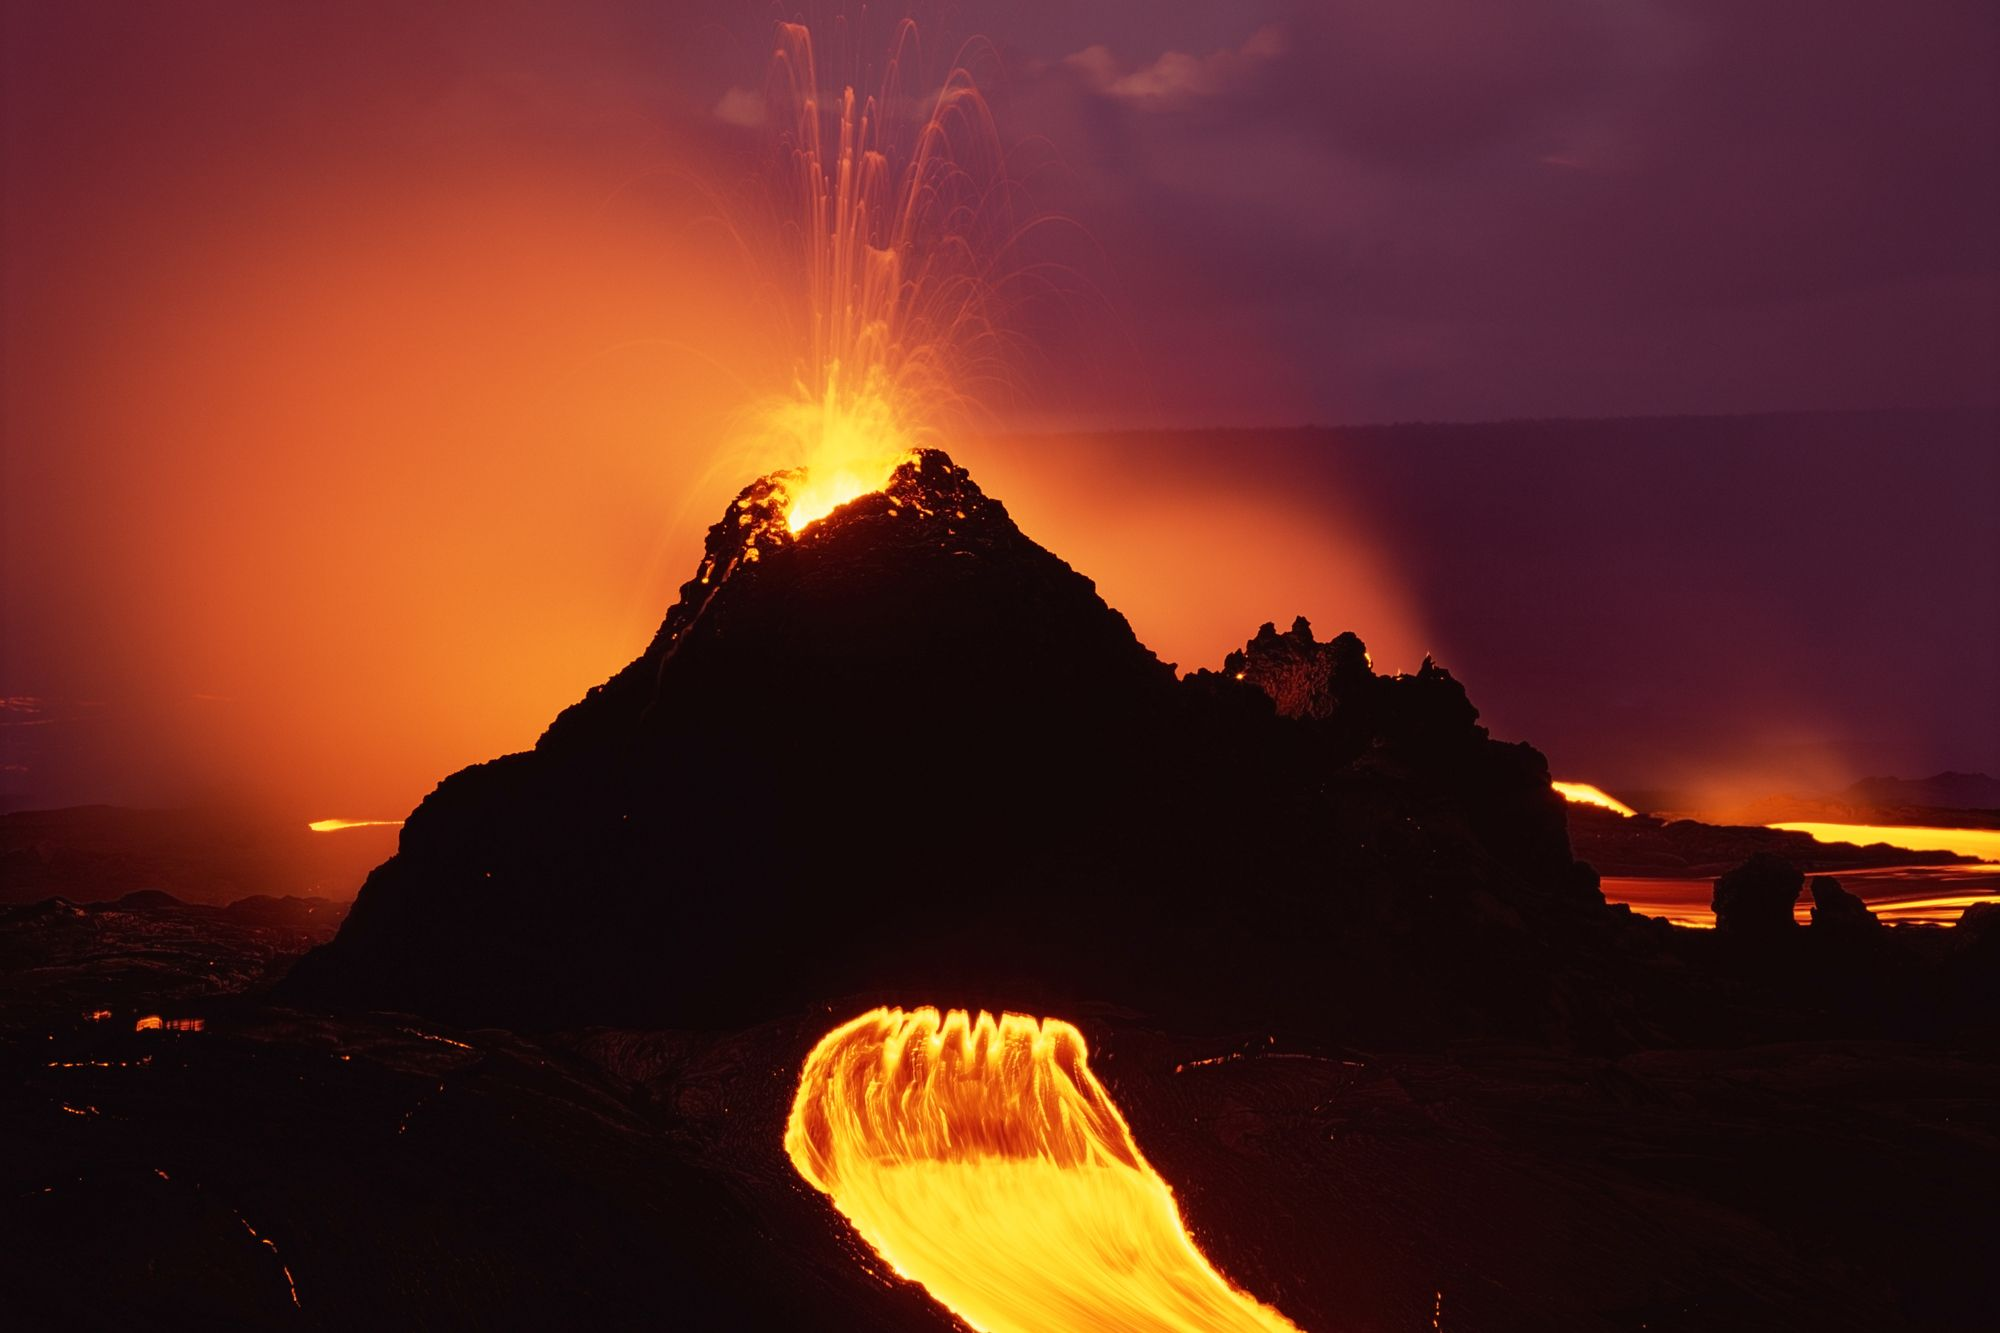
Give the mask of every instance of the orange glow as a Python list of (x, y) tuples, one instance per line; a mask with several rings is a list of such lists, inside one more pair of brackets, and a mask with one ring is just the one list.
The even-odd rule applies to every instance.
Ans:
[(1425, 624), (1393, 544), (1375, 530), (1376, 517), (1347, 495), (1299, 492), (1295, 475), (1277, 458), (1214, 449), (1212, 437), (1068, 433), (1054, 436), (981, 436), (953, 445), (951, 453), (991, 495), (1001, 498), (1025, 533), (1092, 578), (1104, 600), (1127, 617), (1142, 643), (1183, 670), (1217, 666), (1267, 619), (1284, 626), (1303, 613), (1323, 638), (1346, 629), (1362, 634), (1379, 671), (1410, 671), (1431, 651), (1449, 665), (1456, 649), (1449, 637)]
[(137, 1019), (134, 1030), (139, 1032), (154, 1031), (189, 1032), (201, 1032), (205, 1026), (205, 1019), (198, 1017), (164, 1018), (156, 1014), (148, 1014)]
[(804, 466), (784, 476), (784, 509), (788, 528), (795, 535), (842, 504), (885, 487), (898, 465), (913, 453), (886, 400), (871, 394), (857, 401), (839, 402), (831, 385), (818, 407), (802, 403), (779, 403), (766, 408), (766, 424), (793, 440), (807, 461)]
[(1551, 787), (1567, 801), (1600, 807), (1628, 817), (1635, 815), (1636, 811), (1593, 785), (1582, 783), (1559, 781), (1551, 781)]
[[(1933, 867), (1894, 867), (1835, 871), (1834, 875), (1846, 890), (1859, 896), (1880, 921), (1887, 923), (1947, 925), (1956, 922), (1966, 908), (1979, 903), (2000, 901), (2000, 866), (1982, 864)], [(1643, 915), (1661, 917), (1678, 926), (1700, 929), (1713, 928), (1713, 878), (1605, 876), (1599, 885), (1608, 903), (1623, 903)], [(1803, 925), (1810, 921), (1811, 893), (1806, 890), (1794, 905), (1794, 918)]]
[(753, 457), (778, 459), (792, 470), (785, 511), (794, 534), (849, 500), (881, 489), (901, 462), (965, 416), (968, 389), (1005, 361), (1005, 344), (990, 313), (998, 292), (990, 271), (1012, 239), (990, 216), (1003, 161), (989, 110), (969, 71), (955, 66), (935, 89), (921, 83), (914, 23), (896, 23), (873, 92), (856, 91), (858, 79), (835, 81), (817, 64), (812, 33), (804, 24), (780, 23), (766, 94), (768, 121), (777, 129), (781, 160), (774, 290), (781, 294), (796, 356), (789, 389), (755, 405), (747, 415), (747, 445)]
[(827, 1034), (807, 1059), (786, 1130), (785, 1149), (802, 1177), (825, 1194), (897, 1273), (920, 1284), (968, 1325), (985, 1333), (1095, 1333), (1107, 1329), (1271, 1332), (1296, 1328), (1280, 1314), (1233, 1287), (1203, 1256), (1186, 1230), (1171, 1190), (1141, 1154), (1122, 1116), (1088, 1066), (1084, 1038), (1070, 1023), (1019, 1016), (877, 1008)]
[(404, 821), (400, 820), (358, 820), (326, 819), (311, 822), (308, 826), (311, 831), (318, 833), (332, 832), (355, 828), (372, 827), (401, 827)]
[[(8, 229), (5, 409), (6, 656), (21, 678), (64, 683), (22, 787), (55, 803), (177, 806), (197, 793), (301, 826), (327, 810), (406, 812), (448, 771), (532, 743), (551, 717), (647, 642), (711, 522), (748, 478), (736, 467), (710, 470), (746, 400), (787, 380), (788, 362), (764, 369), (778, 344), (743, 262), (690, 219), (712, 205), (683, 184), (732, 172), (702, 127), (663, 126), (652, 103), (610, 101), (588, 112), (589, 141), (524, 134), (512, 115), (485, 115), (483, 95), (436, 96), (415, 25), (370, 25), (353, 87), (295, 89), (319, 135), (272, 104), (269, 117), (239, 114), (273, 67), (250, 37), (208, 21), (143, 26), (175, 53), (143, 57), (144, 91), (114, 88), (140, 26), (113, 23), (60, 57), (75, 96), (42, 110), (82, 136), (31, 173), (10, 175)], [(254, 28), (312, 46), (321, 20), (271, 9)], [(466, 655), (506, 643), (475, 671)], [(564, 42), (590, 25), (556, 24)]]
[(2000, 861), (2000, 829), (1935, 828), (1931, 827), (1813, 822), (1786, 822), (1769, 825), (1774, 829), (1803, 832), (1822, 842), (1838, 842), (1865, 846), (1880, 843), (1912, 851), (1945, 851), (1992, 861)]
[[(1043, 260), (1068, 257), (1092, 273), (1096, 246), (1053, 222), (1026, 242), (1015, 175), (1040, 180), (1030, 142), (1005, 167), (972, 80), (897, 68), (898, 87), (853, 160), (896, 223), (869, 207), (867, 244), (833, 258), (844, 85), (875, 94), (883, 71), (825, 80), (848, 50), (893, 50), (875, 37), (819, 42), (823, 232), (801, 229), (810, 156), (795, 153), (800, 63), (741, 65), (767, 131), (664, 124), (650, 95), (580, 106), (588, 142), (521, 133), (514, 96), (437, 95), (431, 47), (374, 24), (348, 57), (288, 71), (300, 94), (273, 104), (255, 32), (163, 18), (156, 27), (88, 24), (87, 39), (40, 54), (50, 135), (9, 160), (9, 255), (21, 257), (0, 314), (8, 367), (5, 507), (8, 655), (22, 679), (71, 682), (21, 782), (40, 797), (171, 807), (202, 791), (300, 825), (324, 810), (409, 811), (445, 772), (532, 744), (552, 717), (646, 645), (701, 549), (704, 531), (753, 475), (807, 464), (823, 437), (857, 436), (883, 403), (910, 442), (944, 444), (1038, 541), (1091, 577), (1152, 648), (1188, 667), (1217, 664), (1265, 619), (1364, 632), (1378, 663), (1411, 670), (1426, 650), (1460, 661), (1458, 646), (1417, 621), (1397, 562), (1362, 507), (1288, 491), (1296, 475), (1207, 446), (1170, 453), (1118, 436), (984, 441), (973, 400), (1008, 414), (1030, 319), (1057, 283), (1085, 284)], [(742, 208), (688, 182), (742, 180), (763, 132), (783, 197)], [(902, 296), (834, 303), (835, 278), (868, 279), (867, 248), (899, 256)], [(256, 33), (293, 28), (299, 51), (316, 49), (322, 20), (270, 6)], [(552, 47), (612, 40), (613, 28), (550, 19)], [(870, 387), (856, 350), (900, 349)], [(815, 425), (836, 359), (834, 430)], [(1259, 348), (1248, 362), (1285, 374), (1280, 348)], [(880, 472), (828, 485), (833, 495), (877, 486)], [(796, 496), (794, 522), (828, 503)], [(1274, 382), (1272, 412), (1300, 407)], [(1130, 369), (1106, 339), (1106, 373)], [(901, 188), (918, 162), (932, 186)]]

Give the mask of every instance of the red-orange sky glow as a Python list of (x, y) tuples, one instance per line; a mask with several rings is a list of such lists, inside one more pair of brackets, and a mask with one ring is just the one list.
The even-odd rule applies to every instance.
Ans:
[[(21, 6), (7, 10), (4, 224), (4, 580), (0, 580), (1, 794), (13, 803), (253, 804), (289, 819), (399, 819), (446, 772), (530, 744), (554, 714), (638, 653), (697, 560), (702, 532), (758, 468), (729, 445), (773, 358), (769, 315), (727, 230), (701, 220), (757, 171), (765, 133), (755, 122), (774, 15), (718, 3), (407, 7), (355, 5)], [(1634, 480), (1410, 453), (1395, 476), (1306, 440), (1172, 442), (1087, 434), (1092, 427), (1982, 402), (1994, 393), (1977, 277), (1945, 282), (1974, 229), (1950, 225), (1910, 273), (1883, 279), (1846, 233), (1796, 253), (1888, 304), (1843, 305), (1722, 225), (1766, 212), (1720, 193), (1700, 209), (1707, 250), (1651, 263), (1613, 250), (1622, 217), (1680, 189), (1700, 98), (1645, 100), (1535, 64), (1535, 89), (1474, 88), (1518, 116), (1418, 114), (1383, 80), (1306, 78), (1348, 19), (1281, 2), (1195, 14), (1121, 2), (1096, 9), (1033, 4), (955, 11), (938, 59), (969, 29), (993, 34), (994, 107), (1009, 142), (1034, 138), (1041, 203), (1077, 214), (1075, 303), (1026, 313), (1034, 351), (980, 433), (947, 446), (1037, 539), (1086, 573), (1164, 659), (1212, 667), (1267, 619), (1363, 633), (1380, 669), (1407, 669), (1437, 650), (1504, 735), (1542, 742), (1563, 770), (1595, 782), (1672, 781), (1654, 752), (1706, 714), (1775, 716), (1842, 781), (1882, 763), (1985, 765), (2000, 719), (1959, 684), (2000, 663), (2000, 641), (1964, 508), (1993, 468), (1972, 453), (1799, 496), (1793, 461), (1682, 493), (1683, 507), (1613, 524), (1604, 510), (1669, 492), (1688, 467), (1655, 459)], [(1464, 67), (1456, 1), (1434, 0), (1395, 32), (1364, 24), (1371, 65), (1437, 78)], [(1591, 60), (1715, 87), (1704, 45), (1619, 30)], [(1845, 653), (1841, 598), (1815, 602), (1804, 558), (1848, 560), (1842, 592), (1889, 651)], [(1714, 320), (1682, 303), (1688, 291), (1750, 292), (1728, 264), (1785, 288), (1783, 310), (1718, 299)], [(1952, 22), (1907, 27), (1912, 87), (1962, 43)], [(1607, 294), (1604, 276), (1712, 256), (1711, 277)], [(1862, 491), (1906, 532), (1873, 551), (1838, 506)], [(1905, 596), (1909, 572), (1957, 568), (1949, 599)], [(1914, 747), (1865, 750), (1831, 723), (1847, 717)], [(1775, 348), (1769, 392), (1744, 387), (1750, 348)], [(1926, 162), (1857, 141), (1843, 164)], [(1801, 226), (1838, 228), (1854, 212), (1812, 204)], [(1697, 358), (1679, 363), (1628, 329), (1642, 325)], [(1768, 178), (1738, 161), (1733, 190)], [(1362, 134), (1395, 123), (1408, 144)]]
[[(616, 24), (518, 21), (450, 36), (328, 11), (313, 17), (244, 12), (30, 23), (41, 67), (17, 103), (7, 191), (7, 620), (14, 721), (51, 728), (12, 785), (47, 800), (244, 801), (300, 815), (400, 816), (445, 772), (531, 742), (559, 709), (635, 655), (693, 566), (702, 533), (756, 466), (730, 452), (731, 431), (767, 359), (771, 332), (709, 195), (748, 168), (728, 125), (678, 137), (680, 86), (542, 84), (532, 52), (548, 67), (629, 66)], [(1309, 587), (1365, 558), (1265, 494), (1197, 506), (1149, 478), (1092, 480), (1093, 500), (1048, 462), (1027, 468), (970, 443), (961, 451), (1036, 537), (1093, 573), (1163, 655), (1208, 664), (1248, 634), (1242, 583), (1288, 570), (1255, 600), (1261, 617), (1291, 615)]]

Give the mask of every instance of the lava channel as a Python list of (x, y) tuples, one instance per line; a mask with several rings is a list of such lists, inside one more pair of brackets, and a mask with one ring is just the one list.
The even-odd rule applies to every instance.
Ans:
[(829, 1199), (888, 1264), (981, 1333), (1101, 1333), (1105, 1330), (1163, 1330), (1211, 1333), (1299, 1333), (1284, 1316), (1233, 1287), (1202, 1255), (1184, 1225), (1170, 1188), (1142, 1156), (1124, 1119), (1089, 1068), (1082, 1033), (1064, 1021), (926, 1009), (875, 1009), (827, 1034), (807, 1059), (786, 1130), (785, 1148), (797, 1170)]

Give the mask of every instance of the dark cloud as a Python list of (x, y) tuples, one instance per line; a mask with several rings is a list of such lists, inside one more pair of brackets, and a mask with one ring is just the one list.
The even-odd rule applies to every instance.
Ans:
[[(1995, 396), (1996, 123), (1992, 85), (1997, 21), (1991, 7), (1932, 0), (1890, 11), (1853, 3), (1737, 6), (1546, 0), (1502, 7), (1458, 0), (1334, 5), (1245, 13), (1233, 40), (1175, 51), (1100, 42), (1042, 68), (1030, 100), (1039, 131), (1066, 146), (1095, 227), (1123, 272), (1136, 325), (1168, 334), (1145, 345), (1175, 412), (1199, 398), (1215, 418), (1478, 416), (1992, 401)], [(1286, 357), (1303, 389), (1296, 401), (1259, 401), (1274, 377), (1243, 374), (1239, 358), (1190, 340), (1194, 328), (1242, 329), (1257, 358)], [(1177, 96), (1137, 97), (1133, 85), (1179, 73)], [(1743, 382), (1745, 352), (1767, 363), (1762, 385)], [(1242, 46), (1269, 32), (1269, 52), (1253, 60)]]

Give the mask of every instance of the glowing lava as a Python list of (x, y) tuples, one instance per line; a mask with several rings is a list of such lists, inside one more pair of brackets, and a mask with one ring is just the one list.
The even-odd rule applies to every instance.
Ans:
[(826, 80), (805, 24), (779, 23), (765, 99), (768, 123), (776, 128), (775, 268), (767, 288), (781, 298), (793, 356), (786, 389), (755, 405), (746, 418), (750, 450), (790, 469), (785, 516), (794, 534), (849, 500), (884, 488), (898, 465), (964, 419), (974, 390), (1003, 376), (1010, 343), (992, 317), (1024, 229), (1011, 220), (1005, 161), (987, 104), (962, 62), (936, 83), (925, 82), (914, 23), (896, 23), (880, 67)]
[(1958, 828), (1813, 822), (1771, 823), (1770, 828), (1805, 833), (1822, 842), (1861, 845), (1882, 844), (1910, 851), (1945, 851), (1989, 861), (2000, 861), (2000, 829)]
[(1591, 784), (1559, 781), (1551, 781), (1551, 787), (1567, 801), (1600, 807), (1628, 817), (1635, 815), (1637, 811)]
[(1084, 1038), (1070, 1023), (1020, 1016), (878, 1008), (830, 1032), (808, 1056), (786, 1130), (785, 1147), (798, 1172), (830, 1199), (898, 1274), (918, 1282), (967, 1324), (986, 1333), (1097, 1333), (1111, 1329), (1264, 1333), (1297, 1328), (1277, 1312), (1236, 1289), (1209, 1264), (1187, 1232), (1170, 1189), (1144, 1158), (1107, 1092), (1089, 1069)]
[[(1879, 867), (1838, 870), (1835, 876), (1847, 891), (1859, 896), (1881, 922), (1950, 925), (1957, 921), (1968, 906), (2000, 901), (2000, 865), (1971, 864), (1950, 866)], [(1713, 877), (1604, 876), (1600, 885), (1607, 902), (1625, 904), (1641, 914), (1663, 918), (1678, 926), (1707, 930), (1715, 925), (1712, 909)], [(1795, 902), (1794, 917), (1801, 925), (1809, 923), (1812, 899), (1808, 891)]]
[(806, 466), (778, 476), (784, 488), (783, 507), (788, 528), (794, 535), (848, 501), (884, 489), (898, 466), (914, 452), (886, 401), (875, 396), (844, 404), (837, 401), (831, 386), (822, 404), (778, 403), (766, 409), (769, 422), (792, 438), (810, 460)]

